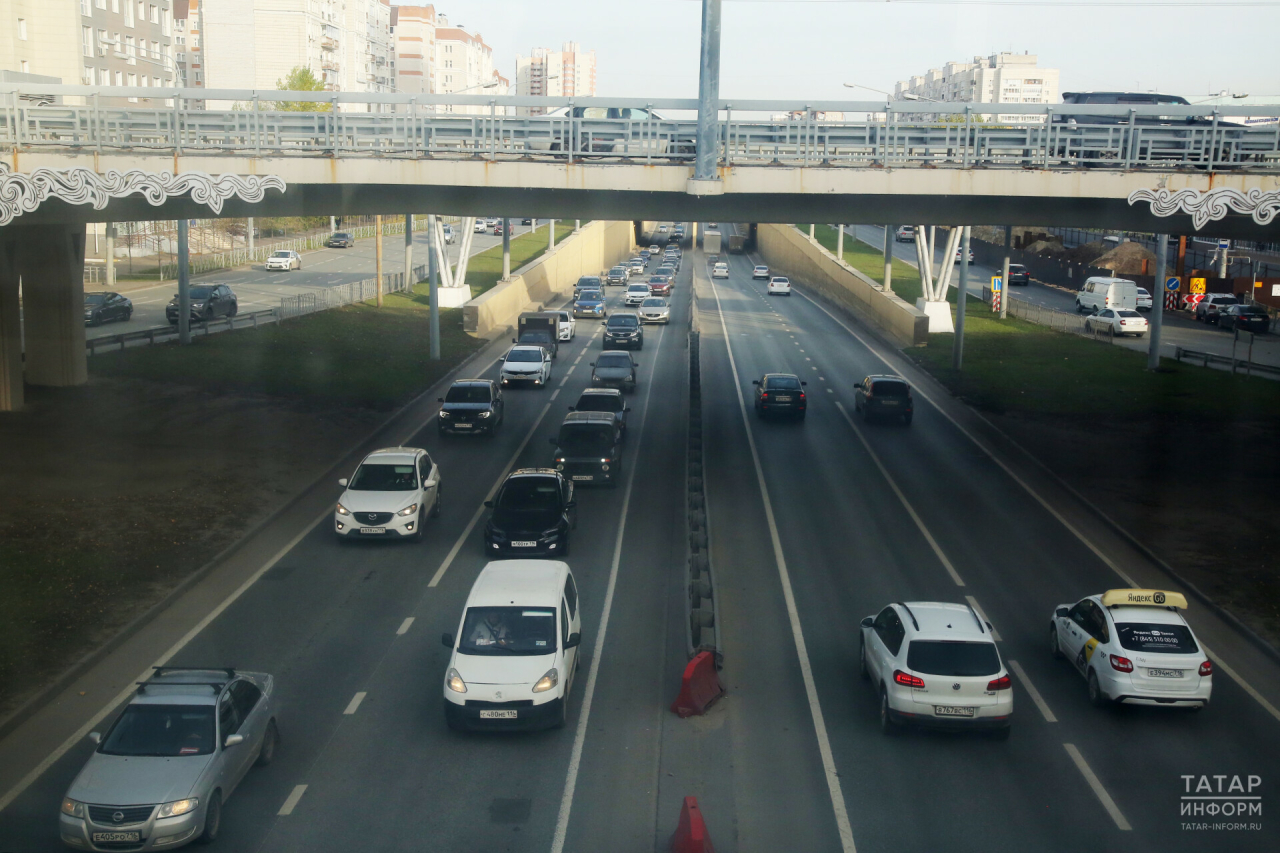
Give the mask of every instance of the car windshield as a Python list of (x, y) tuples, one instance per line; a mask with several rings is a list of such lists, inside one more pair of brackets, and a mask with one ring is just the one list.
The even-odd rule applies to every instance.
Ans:
[[(337, 232), (332, 236), (336, 239), (350, 239), (350, 234), (343, 232)], [(443, 227), (448, 231), (452, 231), (452, 226), (446, 225)]]
[(776, 277), (772, 280), (774, 284), (780, 284), (785, 285), (789, 284), (789, 279), (784, 277)]
[(1215, 304), (1224, 305), (1230, 305), (1239, 304), (1239, 300), (1232, 296), (1225, 296), (1223, 297), (1216, 297), (1211, 301)]
[(755, 267), (755, 271), (767, 271), (768, 267), (761, 265)]
[(767, 379), (767, 388), (771, 390), (799, 390), (801, 387), (800, 382), (796, 377), (790, 376), (772, 376)]
[(1128, 650), (1139, 652), (1190, 654), (1198, 651), (1197, 645), (1189, 629), (1185, 625), (1171, 624), (1127, 623), (1117, 623), (1116, 628), (1119, 641), (1122, 647)]
[(411, 464), (400, 465), (376, 463), (363, 463), (349, 483), (348, 489), (358, 491), (412, 491), (416, 486), (415, 466)]
[(528, 349), (526, 350), (512, 350), (508, 355), (506, 360), (509, 362), (538, 362), (542, 360), (542, 355), (536, 350)]
[(98, 752), (109, 755), (128, 756), (155, 756), (170, 757), (211, 754), (216, 746), (215, 712), (214, 705), (170, 705), (130, 704), (124, 711), (103, 740)]
[(488, 386), (476, 385), (460, 385), (449, 388), (445, 398), (445, 403), (490, 403), (490, 390)]
[(598, 276), (590, 276), (588, 277), (582, 277), (578, 280), (577, 287), (584, 288), (593, 287), (598, 289), (602, 283)]
[(639, 322), (637, 317), (629, 315), (616, 315), (609, 318), (607, 322), (609, 328), (635, 328)]
[(272, 258), (286, 258), (290, 257), (290, 253), (287, 251), (277, 251), (272, 254)]
[(620, 266), (616, 266), (610, 270), (610, 274), (620, 274), (625, 272), (624, 268)]
[(873, 396), (895, 397), (906, 397), (908, 387), (905, 383), (894, 381), (876, 381), (872, 383), (872, 392)]
[(108, 298), (106, 294), (85, 294), (85, 305), (98, 305), (105, 304)]
[(579, 411), (588, 411), (612, 413), (622, 412), (624, 406), (621, 397), (617, 395), (599, 394), (588, 394), (581, 395), (575, 408)]
[(555, 609), (549, 608), (524, 607), (469, 607), (458, 643), (458, 653), (470, 655), (541, 655), (553, 653), (557, 649)]
[(641, 307), (648, 308), (661, 308), (666, 306), (666, 301), (661, 298), (655, 298), (651, 297), (644, 300)]
[(542, 512), (557, 509), (560, 501), (559, 485), (556, 479), (551, 477), (526, 477), (511, 478), (504, 485), (495, 505), (499, 509), (510, 511), (519, 511)]
[(212, 295), (214, 288), (207, 286), (195, 286), (190, 289), (190, 299), (195, 300), (202, 300), (207, 299)]
[(596, 302), (604, 300), (601, 293), (597, 291), (583, 291), (579, 296), (579, 302)]
[(654, 275), (649, 280), (649, 284), (664, 285), (668, 283), (670, 279), (670, 276), (660, 275)]
[(596, 363), (596, 368), (631, 368), (631, 362), (627, 354), (603, 354), (598, 359)]
[(612, 448), (614, 441), (614, 427), (606, 423), (565, 423), (561, 427), (557, 443), (561, 449), (573, 454), (597, 455), (608, 452)]
[(636, 285), (631, 285), (628, 289), (629, 292), (634, 293), (638, 293), (643, 292), (647, 293), (649, 288), (647, 284), (640, 284)]
[(997, 674), (1001, 668), (999, 658), (993, 643), (979, 642), (937, 641), (913, 640), (908, 647), (907, 667), (917, 673), (945, 676), (984, 676)]

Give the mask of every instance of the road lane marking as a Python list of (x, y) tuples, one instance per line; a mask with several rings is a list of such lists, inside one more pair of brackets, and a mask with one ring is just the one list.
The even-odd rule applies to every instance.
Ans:
[(516, 450), (513, 454), (463, 531), (430, 581), (427, 587), (436, 587), (468, 538), (486, 509), (483, 503), (492, 500), (497, 491), (540, 425), (551, 405), (549, 400), (543, 408)]
[(1038, 690), (1032, 683), (1017, 660), (1008, 660), (1009, 667), (1017, 676), (1020, 682), (1047, 723), (1054, 723), (1058, 721)]
[(415, 617), (406, 617), (398, 628), (396, 632), (397, 635), (405, 635), (415, 620)]
[[(966, 595), (966, 599), (977, 615), (984, 623), (990, 623), (985, 613), (974, 597), (970, 595)], [(990, 628), (992, 639), (998, 642), (1003, 640), (994, 627)]]
[(277, 813), (278, 816), (287, 816), (292, 814), (309, 785), (304, 784), (300, 784), (295, 786)]
[(714, 294), (742, 419), (755, 469), (758, 486), (760, 490), (791, 629), (803, 680), (842, 848), (845, 853), (857, 853), (840, 781), (824, 719), (785, 558), (757, 448), (754, 440), (728, 332), (717, 288), (713, 279), (710, 283)]
[(1217, 654), (1213, 652), (1201, 642), (1201, 648), (1213, 661), (1215, 665), (1231, 678), (1266, 710), (1273, 717), (1280, 721), (1280, 711), (1232, 668), (1224, 662)]
[(346, 707), (343, 713), (345, 715), (354, 715), (367, 694), (365, 691), (361, 691), (355, 693), (352, 699)]
[[(598, 637), (595, 642), (580, 714), (577, 726), (552, 844), (552, 853), (563, 853), (590, 714), (613, 603), (634, 479), (638, 464), (629, 467), (603, 608)], [(644, 431), (658, 358), (665, 335), (665, 326), (659, 333), (657, 350), (650, 362), (649, 380), (646, 384), (645, 398), (636, 446), (630, 451), (636, 459), (645, 435)]]
[(836, 406), (867, 452), (942, 564), (958, 586), (965, 586), (965, 584), (922, 520), (895, 481), (852, 418), (842, 403), (837, 401)]
[[(560, 388), (556, 388), (552, 393), (549, 399), (551, 400), (555, 400), (560, 392)], [(562, 381), (561, 385), (565, 384)]]
[(1120, 830), (1127, 831), (1133, 829), (1074, 744), (1064, 743), (1064, 747), (1079, 771)]

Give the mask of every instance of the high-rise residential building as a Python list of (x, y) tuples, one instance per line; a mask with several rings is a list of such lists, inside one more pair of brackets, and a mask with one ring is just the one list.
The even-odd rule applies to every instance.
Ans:
[[(437, 13), (435, 32), (435, 94), (481, 94), (507, 95), (511, 83), (494, 68), (491, 47), (484, 42), (481, 34), (470, 32), (463, 27), (451, 25), (445, 15)], [(443, 112), (468, 113), (488, 113), (488, 107), (478, 105), (446, 105), (439, 108)]]
[(202, 28), (202, 0), (174, 0), (174, 54), (180, 78), (186, 88), (198, 88), (204, 86), (204, 69), (202, 59), (201, 36)]
[(395, 86), (397, 92), (410, 94), (427, 94), (435, 92), (435, 53), (437, 20), (434, 5), (421, 6), (395, 6), (391, 8), (391, 26), (394, 51)]
[[(179, 80), (173, 53), (172, 0), (0, 0), (0, 70), (57, 78), (66, 84), (172, 88)], [(151, 101), (145, 97), (130, 97), (129, 101)]]
[[(1051, 104), (1059, 99), (1059, 69), (1037, 68), (1038, 57), (1029, 53), (1019, 54), (1003, 52), (986, 57), (974, 57), (973, 62), (949, 62), (940, 69), (931, 69), (924, 75), (897, 82), (894, 92), (895, 99), (904, 100), (904, 95), (914, 95), (921, 99), (948, 102)], [(1043, 116), (1002, 115), (994, 119), (1003, 123), (1043, 122)]]
[[(583, 52), (577, 42), (565, 42), (559, 52), (545, 48), (534, 48), (530, 56), (516, 56), (515, 94), (525, 96), (570, 97), (591, 97), (596, 95), (596, 56), (594, 50)], [(520, 108), (521, 114), (542, 114), (546, 110), (542, 108)]]
[(344, 91), (389, 92), (394, 91), (394, 81), (392, 75), (393, 50), (390, 29), (390, 0), (346, 0), (345, 29), (343, 42), (346, 77)]

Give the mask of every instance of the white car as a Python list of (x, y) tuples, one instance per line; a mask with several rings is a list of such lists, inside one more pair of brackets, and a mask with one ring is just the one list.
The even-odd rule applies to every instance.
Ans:
[(450, 224), (443, 224), (442, 228), (444, 237), (444, 241), (447, 245), (453, 243), (455, 234), (453, 226)]
[(768, 280), (770, 278), (769, 267), (763, 263), (753, 266), (752, 279)]
[(774, 276), (770, 278), (767, 287), (767, 294), (772, 295), (776, 294), (790, 296), (791, 294), (791, 285), (788, 277)]
[(345, 488), (336, 505), (334, 519), (334, 531), (342, 540), (358, 538), (422, 538), (426, 516), (438, 517), (440, 513), (440, 471), (424, 449), (409, 447), (394, 447), (377, 450), (365, 457), (350, 479), (339, 479), (339, 485)]
[(663, 233), (668, 232), (669, 228), (667, 224), (660, 224), (658, 230), (658, 231)]
[(721, 278), (728, 279), (730, 276), (728, 263), (719, 262), (713, 265), (711, 276), (713, 278)]
[(539, 346), (517, 345), (509, 350), (500, 369), (500, 378), (503, 386), (507, 386), (514, 382), (530, 382), (537, 387), (545, 387), (551, 380), (551, 357), (548, 351)]
[(1049, 626), (1049, 647), (1053, 657), (1069, 659), (1086, 681), (1090, 702), (1101, 707), (1113, 702), (1199, 709), (1209, 704), (1212, 688), (1213, 665), (1179, 611), (1187, 608), (1186, 598), (1181, 593), (1143, 589), (1116, 589), (1056, 607)]
[(1085, 318), (1085, 327), (1087, 331), (1109, 330), (1116, 336), (1131, 335), (1142, 337), (1147, 333), (1149, 325), (1147, 319), (1141, 316), (1137, 311), (1128, 309), (1113, 309), (1107, 308)]
[(473, 228), (473, 233), (484, 234), (487, 230), (487, 224), (485, 220), (478, 217), (475, 221)]
[(301, 257), (297, 252), (289, 250), (280, 250), (275, 252), (265, 260), (265, 269), (269, 271), (284, 270), (284, 271), (295, 270), (300, 270), (302, 267)]
[(560, 728), (565, 724), (568, 697), (577, 671), (581, 629), (581, 608), (576, 585), (567, 563), (553, 560), (515, 559), (489, 562), (482, 570), (471, 588), (456, 634), (443, 634), (442, 641), (451, 651), (442, 686), (446, 722), (452, 730)]
[[(957, 264), (963, 260), (963, 246), (958, 246), (954, 258)], [(968, 262), (973, 265), (974, 257), (973, 252), (971, 249), (968, 253)]]
[(1137, 294), (1136, 305), (1137, 310), (1152, 310), (1153, 306), (1153, 301), (1152, 296), (1149, 291), (1142, 287), (1136, 287)]
[(554, 312), (559, 316), (558, 329), (558, 336), (560, 341), (572, 341), (576, 333), (576, 321), (571, 311), (563, 310), (558, 310)]
[(862, 677), (871, 681), (878, 695), (881, 731), (895, 735), (902, 725), (910, 723), (941, 728), (987, 729), (1003, 740), (1009, 734), (1013, 708), (1011, 681), (993, 638), (993, 629), (969, 605), (937, 602), (900, 602), (888, 605), (877, 615), (864, 618), (861, 623), (860, 668)]
[(651, 297), (643, 300), (638, 311), (642, 323), (657, 323), (668, 324), (670, 320), (670, 308), (668, 300), (662, 297)]
[(625, 294), (624, 303), (628, 306), (638, 306), (651, 296), (651, 291), (649, 285), (645, 283), (638, 283), (629, 285)]

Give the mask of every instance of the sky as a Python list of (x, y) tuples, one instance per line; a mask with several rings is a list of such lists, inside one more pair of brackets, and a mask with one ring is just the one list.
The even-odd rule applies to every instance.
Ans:
[[(954, 62), (1003, 51), (1038, 54), (1040, 66), (1061, 70), (1061, 91), (1116, 90), (1155, 90), (1194, 99), (1223, 91), (1280, 97), (1280, 54), (1274, 38), (1280, 30), (1280, 0), (1076, 0), (722, 0), (721, 98), (875, 100), (884, 96), (841, 86), (848, 82), (890, 91), (896, 81)], [(599, 96), (687, 98), (697, 97), (701, 0), (439, 0), (433, 4), (455, 24), (480, 33), (493, 49), (497, 70), (511, 78), (516, 55), (574, 40), (597, 53), (597, 92)], [(425, 1), (392, 0), (394, 5), (426, 5)]]

